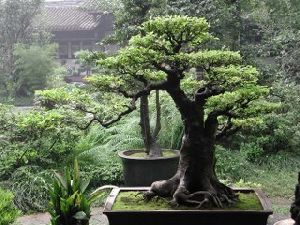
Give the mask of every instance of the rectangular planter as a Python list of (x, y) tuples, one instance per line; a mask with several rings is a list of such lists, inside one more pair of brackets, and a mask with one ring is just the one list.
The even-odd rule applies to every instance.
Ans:
[(164, 210), (142, 211), (128, 211), (112, 210), (113, 204), (120, 191), (145, 191), (150, 188), (145, 187), (140, 187), (136, 188), (114, 188), (107, 199), (103, 213), (108, 217), (109, 223), (111, 225), (266, 225), (267, 223), (268, 216), (272, 214), (271, 205), (267, 198), (261, 190), (245, 189), (234, 189), (239, 192), (246, 193), (255, 192), (259, 199), (263, 208), (264, 209), (258, 211), (254, 210)]

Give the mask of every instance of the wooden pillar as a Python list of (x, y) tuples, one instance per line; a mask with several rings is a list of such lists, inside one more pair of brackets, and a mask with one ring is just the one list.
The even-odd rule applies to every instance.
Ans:
[(68, 42), (68, 58), (71, 59), (72, 57), (72, 47), (71, 42)]

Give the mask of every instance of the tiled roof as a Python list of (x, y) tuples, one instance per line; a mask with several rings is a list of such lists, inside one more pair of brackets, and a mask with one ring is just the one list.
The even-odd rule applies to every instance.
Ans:
[(43, 4), (46, 6), (57, 7), (64, 7), (73, 6), (77, 6), (81, 5), (86, 2), (88, 2), (91, 0), (45, 0)]
[(45, 7), (42, 14), (43, 16), (43, 20), (46, 26), (50, 28), (50, 30), (55, 31), (65, 31), (86, 30), (92, 30), (96, 28), (100, 22), (102, 15), (101, 13), (89, 13), (77, 7)]

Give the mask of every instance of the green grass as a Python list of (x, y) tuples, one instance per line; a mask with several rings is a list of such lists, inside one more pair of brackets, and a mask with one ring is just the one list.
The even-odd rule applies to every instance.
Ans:
[[(139, 152), (132, 154), (129, 156), (140, 158), (145, 158), (150, 157), (145, 153), (147, 152)], [(164, 150), (163, 152), (163, 156), (165, 157), (169, 157), (174, 156), (177, 154), (172, 150)]]
[[(122, 191), (117, 197), (116, 201), (113, 206), (113, 210), (170, 210), (192, 210), (196, 208), (184, 206), (180, 206), (175, 208), (169, 204), (170, 199), (167, 199), (158, 197), (154, 198), (150, 201), (146, 202), (143, 197), (143, 195), (141, 192), (133, 191)], [(226, 210), (262, 210), (262, 207), (258, 198), (254, 193), (244, 194), (246, 193), (239, 193), (239, 200), (236, 204), (223, 209)]]
[(216, 150), (217, 156), (217, 167), (216, 167), (219, 179), (226, 181), (227, 184), (240, 187), (260, 188), (267, 193), (268, 197), (276, 197), (291, 198), (294, 194), (294, 190), (297, 180), (298, 171), (300, 171), (300, 155), (295, 154), (288, 152), (280, 152), (275, 155), (267, 155), (261, 158), (258, 158), (256, 162), (249, 162), (237, 151), (232, 151), (222, 148)]

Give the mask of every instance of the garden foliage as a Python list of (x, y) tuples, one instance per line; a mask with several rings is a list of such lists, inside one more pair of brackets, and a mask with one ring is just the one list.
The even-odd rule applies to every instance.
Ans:
[(15, 221), (16, 219), (20, 214), (20, 213), (16, 208), (13, 202), (13, 199), (14, 197), (12, 193), (8, 191), (4, 190), (0, 188), (0, 197), (1, 195), (0, 202), (0, 225), (8, 225)]

